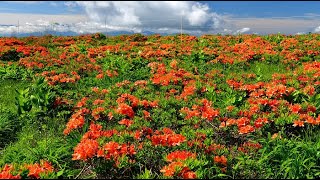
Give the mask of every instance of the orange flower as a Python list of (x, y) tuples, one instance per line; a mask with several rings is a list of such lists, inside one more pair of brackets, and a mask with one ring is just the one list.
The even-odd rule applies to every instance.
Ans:
[(36, 163), (34, 164), (26, 165), (27, 169), (29, 170), (28, 177), (30, 177), (38, 179), (40, 178), (40, 174), (43, 173), (53, 172), (53, 168), (49, 162), (45, 161), (41, 161), (40, 164)]
[(226, 122), (226, 126), (231, 126), (232, 125), (237, 124), (237, 120), (233, 119), (228, 119)]
[(195, 173), (196, 172), (191, 171), (188, 167), (184, 167), (180, 172), (178, 175), (184, 179), (196, 179), (197, 177)]
[(170, 162), (182, 160), (182, 161), (187, 159), (188, 158), (194, 158), (197, 156), (195, 155), (197, 154), (186, 151), (182, 151), (176, 150), (178, 151), (171, 152), (171, 153), (167, 155), (166, 159)]
[(223, 156), (215, 156), (214, 158), (214, 162), (218, 163), (219, 164), (223, 164), (221, 165), (227, 166), (227, 158), (226, 157), (222, 155)]
[(4, 168), (3, 168), (1, 172), (0, 170), (0, 179), (21, 179), (21, 176), (19, 174), (14, 176), (14, 175), (11, 174), (11, 171), (14, 170), (13, 166), (11, 165), (5, 164)]
[(281, 136), (280, 137), (278, 133), (274, 133), (271, 138), (274, 139), (276, 139), (278, 136), (281, 140), (282, 137)]
[(144, 110), (143, 111), (144, 117), (145, 119), (149, 119), (150, 121), (151, 118), (150, 113), (148, 111)]
[(268, 123), (268, 122), (267, 118), (258, 118), (254, 123), (255, 127), (258, 128), (262, 127), (264, 123)]
[(165, 174), (164, 175), (164, 176), (171, 177), (173, 176), (177, 169), (178, 168), (183, 166), (183, 163), (179, 161), (177, 162), (173, 162), (168, 165), (169, 166), (165, 166), (159, 171)]
[(290, 106), (291, 111), (294, 113), (298, 113), (301, 109), (301, 105), (297, 104)]
[(250, 119), (247, 118), (247, 117), (244, 117), (237, 119), (237, 124), (239, 128), (245, 126), (249, 123), (250, 123)]
[(104, 103), (106, 101), (101, 99), (96, 99), (93, 103), (93, 105), (100, 105)]
[(176, 60), (172, 60), (170, 63), (170, 67), (174, 69), (178, 68), (177, 67), (177, 61)]
[(226, 110), (230, 112), (236, 107), (232, 106), (227, 106), (226, 109)]
[(96, 93), (99, 93), (99, 88), (97, 87), (92, 87), (92, 91)]
[(253, 132), (256, 130), (252, 127), (254, 126), (248, 125), (244, 126), (243, 126), (239, 128), (239, 134), (246, 134), (252, 132)]
[(296, 120), (292, 123), (295, 123), (293, 125), (294, 127), (299, 126), (300, 127), (304, 127), (304, 122), (300, 120)]
[(109, 91), (106, 89), (102, 89), (101, 92), (103, 94), (107, 94)]
[(100, 117), (100, 113), (104, 111), (105, 109), (102, 107), (98, 107), (94, 109), (93, 108), (91, 115), (93, 116), (94, 120), (98, 120)]
[(129, 127), (134, 123), (133, 120), (126, 119), (122, 119), (122, 120), (118, 122), (118, 123), (122, 125), (127, 125), (125, 126)]
[(109, 112), (108, 115), (109, 120), (112, 120), (113, 118), (113, 113), (111, 112)]
[[(167, 128), (164, 128), (163, 131), (164, 135), (158, 135), (154, 135), (151, 137), (152, 145), (159, 145), (161, 144), (163, 146), (174, 146), (179, 145), (183, 142), (187, 140), (186, 139), (183, 135), (178, 134), (174, 134), (174, 133), (171, 129)], [(156, 132), (154, 133), (156, 134)]]
[(66, 129), (62, 132), (66, 135), (69, 134), (72, 130), (83, 126), (85, 124), (85, 120), (83, 116), (81, 115), (78, 116), (76, 113), (75, 116), (73, 114), (72, 116), (68, 123), (67, 122)]
[(134, 112), (131, 106), (128, 105), (124, 103), (120, 103), (118, 107), (117, 112), (121, 114), (126, 115), (131, 118), (135, 117), (134, 116)]
[(85, 161), (89, 158), (91, 158), (97, 153), (99, 145), (97, 141), (96, 140), (88, 139), (84, 139), (75, 147), (72, 160), (85, 160)]
[(102, 73), (99, 74), (95, 77), (98, 79), (102, 79), (104, 76), (104, 74)]

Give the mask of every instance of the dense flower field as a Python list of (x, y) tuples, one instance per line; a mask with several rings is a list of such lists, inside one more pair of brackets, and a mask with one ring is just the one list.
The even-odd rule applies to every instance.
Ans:
[[(298, 35), (283, 35), (277, 34), (264, 36), (252, 35), (205, 35), (198, 37), (188, 35), (164, 36), (157, 35), (145, 36), (139, 34), (108, 37), (98, 33), (93, 35), (86, 35), (71, 37), (57, 37), (51, 36), (16, 38), (0, 38), (0, 79), (14, 79), (18, 81), (30, 81), (30, 89), (17, 90), (15, 114), (21, 125), (20, 132), (24, 132), (23, 127), (30, 126), (38, 130), (41, 136), (46, 137), (46, 145), (33, 156), (20, 153), (18, 161), (10, 154), (14, 143), (22, 138), (3, 145), (0, 164), (0, 178), (126, 178), (320, 178), (320, 138), (319, 134), (320, 116), (320, 34)], [(54, 137), (62, 139), (57, 144)], [(53, 138), (48, 140), (50, 132)]]

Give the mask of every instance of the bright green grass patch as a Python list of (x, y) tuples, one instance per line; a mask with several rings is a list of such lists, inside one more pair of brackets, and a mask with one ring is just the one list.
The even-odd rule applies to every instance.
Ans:
[(0, 80), (0, 112), (5, 109), (15, 112), (17, 108), (15, 106), (15, 98), (16, 94), (15, 90), (18, 89), (24, 89), (30, 85), (30, 82), (26, 81), (14, 80)]
[(0, 85), (1, 83), (0, 90), (0, 149), (4, 148), (6, 144), (10, 143), (12, 141), (16, 140), (16, 135), (17, 131), (21, 128), (21, 124), (19, 120), (18, 119), (16, 112), (15, 100), (16, 92), (15, 94), (15, 89), (21, 89), (27, 87), (30, 83), (26, 81), (8, 80), (0, 80)]
[(242, 177), (255, 179), (260, 178), (267, 179), (272, 178), (280, 178), (297, 179), (303, 178), (312, 179), (320, 177), (320, 142), (319, 127), (310, 128), (301, 133), (301, 136), (288, 138), (285, 134), (281, 133), (280, 132), (281, 138), (271, 139), (270, 135), (268, 139), (262, 140), (263, 148), (259, 152), (255, 154), (238, 157), (238, 163), (233, 168), (235, 172), (234, 177)]

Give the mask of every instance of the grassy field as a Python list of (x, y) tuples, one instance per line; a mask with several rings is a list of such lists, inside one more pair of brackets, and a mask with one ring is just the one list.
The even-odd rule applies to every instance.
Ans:
[(180, 36), (163, 36), (157, 35), (145, 36), (138, 34), (107, 37), (101, 34), (94, 34), (71, 37), (56, 37), (52, 36), (17, 38), (0, 38), (0, 178), (84, 178), (143, 178), (147, 179), (186, 178), (224, 178), (228, 179), (303, 178), (313, 179), (320, 177), (320, 137), (319, 133), (320, 115), (320, 60), (320, 35), (315, 34), (288, 36), (278, 34), (262, 36), (252, 35), (223, 36), (219, 35), (206, 35), (199, 37), (186, 35)]

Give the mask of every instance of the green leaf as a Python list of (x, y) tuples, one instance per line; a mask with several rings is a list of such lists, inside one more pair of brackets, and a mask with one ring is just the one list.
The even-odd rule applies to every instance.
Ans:
[(64, 171), (65, 170), (61, 170), (57, 172), (57, 176), (59, 177), (59, 176), (63, 175)]

